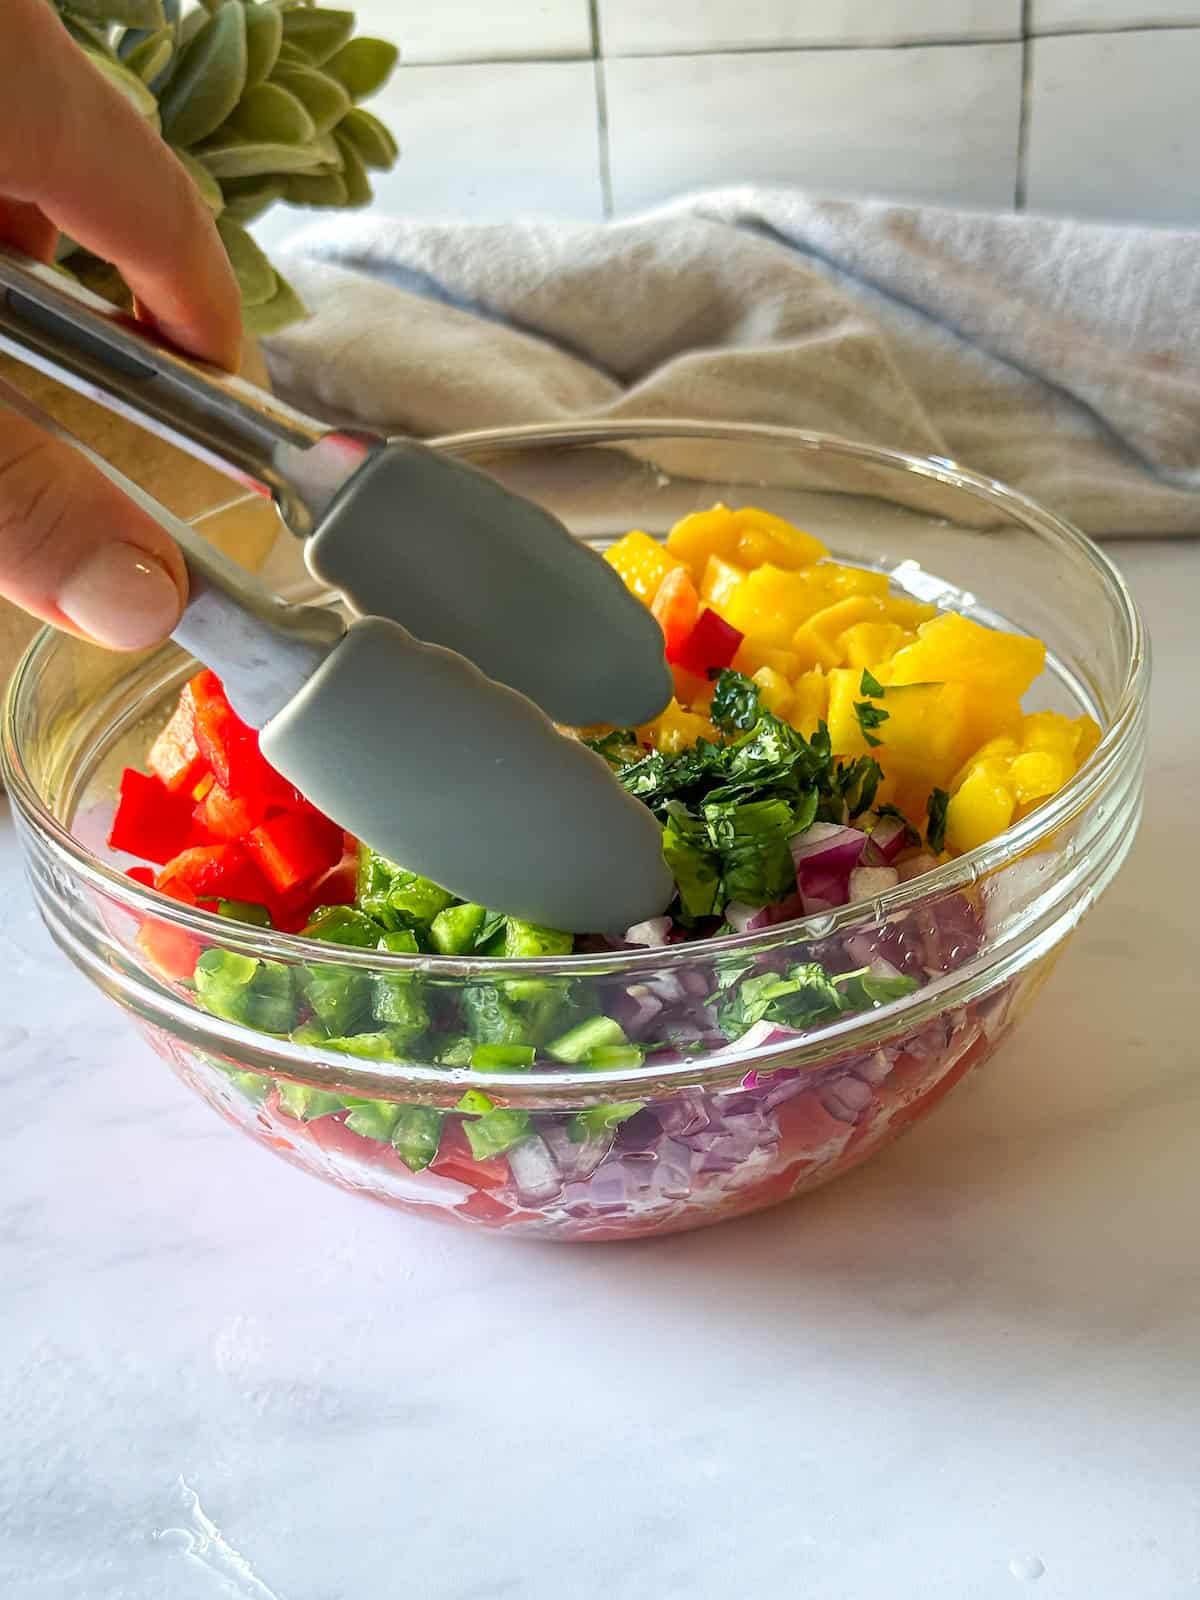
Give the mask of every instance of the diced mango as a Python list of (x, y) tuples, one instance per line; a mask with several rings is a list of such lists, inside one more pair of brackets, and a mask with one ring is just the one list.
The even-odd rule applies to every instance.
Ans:
[(689, 514), (674, 525), (667, 536), (667, 548), (674, 557), (687, 565), (697, 579), (701, 578), (709, 556), (715, 554), (730, 560), (734, 559), (739, 531), (729, 507), (719, 504), (709, 510)]
[(813, 577), (827, 592), (832, 600), (855, 594), (869, 594), (884, 598), (889, 596), (889, 580), (886, 574), (829, 562), (822, 562), (813, 569)]
[(1074, 774), (1074, 762), (1069, 756), (1038, 750), (1023, 752), (1012, 760), (1008, 775), (1008, 786), (1019, 804), (1028, 805), (1056, 793)]
[(861, 674), (851, 669), (839, 668), (827, 673), (829, 695), (827, 721), (834, 754), (855, 756), (867, 753), (869, 748), (864, 738), (854, 704), (862, 701), (861, 686)]
[(615, 569), (631, 592), (648, 605), (668, 571), (683, 564), (665, 549), (663, 545), (644, 532), (635, 529), (608, 548), (604, 557)]
[[(870, 701), (887, 712), (887, 719), (874, 729), (874, 736), (881, 741), (882, 750), (909, 769), (917, 769), (930, 785), (941, 784), (957, 767), (967, 746), (964, 739), (967, 716), (968, 691), (964, 685), (955, 683), (933, 683), (889, 688), (882, 700)], [(860, 701), (864, 698), (860, 692), (855, 698)]]
[(716, 730), (708, 717), (685, 709), (674, 699), (653, 723), (638, 731), (639, 739), (650, 743), (662, 753), (674, 754), (691, 747), (701, 738), (716, 742)]
[(706, 711), (712, 700), (715, 689), (714, 681), (693, 673), (677, 665), (671, 665), (671, 671), (675, 687), (675, 698), (681, 706), (691, 709), (700, 708)]
[(1087, 761), (1096, 749), (1101, 739), (1101, 729), (1090, 716), (1084, 714), (1074, 720), (1080, 730), (1079, 742), (1077, 746), (1075, 756), (1077, 769)]
[(846, 655), (840, 637), (849, 627), (868, 620), (881, 621), (883, 614), (882, 601), (876, 596), (859, 594), (848, 596), (823, 608), (803, 623), (794, 636), (793, 647), (807, 666), (820, 665), (826, 669), (843, 664)]
[(791, 707), (793, 699), (793, 690), (788, 681), (781, 675), (768, 666), (764, 666), (752, 675), (752, 680), (759, 688), (762, 705), (777, 717), (786, 718)]
[(894, 622), (888, 621), (879, 622), (861, 621), (846, 629), (839, 637), (838, 641), (844, 664), (857, 669), (874, 669), (890, 658), (895, 652), (913, 639), (913, 635)]
[(764, 565), (750, 572), (748, 576), (734, 591), (722, 608), (723, 618), (757, 644), (780, 648), (788, 647), (799, 624), (829, 603), (827, 592), (815, 581), (816, 568), (792, 572), (770, 565)]
[(937, 681), (963, 682), (979, 695), (1023, 695), (1044, 667), (1045, 646), (1030, 637), (988, 629), (956, 613), (943, 613), (920, 625), (917, 640), (896, 654), (891, 662), (887, 681), (895, 685)]
[(1019, 734), (1022, 716), (1019, 696), (998, 691), (990, 694), (972, 692), (968, 700), (965, 748), (969, 750), (1001, 736), (1016, 738)]
[(700, 585), (700, 597), (719, 612), (734, 591), (747, 575), (747, 569), (733, 563), (718, 555), (714, 554), (709, 556), (705, 565)]
[(974, 767), (961, 786), (949, 801), (946, 818), (946, 842), (951, 851), (959, 853), (972, 849), (990, 840), (1010, 825), (1015, 809), (1015, 800), (1009, 789), (982, 766)]
[(798, 675), (793, 684), (793, 697), (788, 719), (797, 729), (808, 737), (815, 733), (819, 722), (827, 720), (829, 687), (827, 678), (819, 667)]
[(914, 631), (924, 622), (930, 620), (937, 615), (937, 608), (931, 604), (918, 601), (908, 596), (889, 594), (884, 599), (885, 614), (888, 619), (908, 631)]
[(1080, 723), (1055, 712), (1037, 712), (1022, 717), (1020, 734), (1022, 750), (1031, 751), (1043, 751), (1067, 757), (1074, 760), (1082, 732)]
[(789, 571), (809, 566), (827, 556), (828, 550), (820, 541), (781, 518), (760, 508), (744, 507), (732, 513), (738, 527), (737, 558), (744, 566), (753, 567), (768, 563)]
[(763, 667), (769, 667), (789, 681), (795, 678), (801, 669), (800, 659), (794, 652), (761, 645), (754, 640), (744, 639), (737, 652), (732, 663), (733, 670), (751, 677)]
[(956, 792), (975, 767), (985, 768), (998, 781), (1004, 781), (1013, 759), (1020, 753), (1020, 747), (1016, 739), (1008, 736), (997, 736), (978, 747), (956, 773), (949, 786), (951, 793)]

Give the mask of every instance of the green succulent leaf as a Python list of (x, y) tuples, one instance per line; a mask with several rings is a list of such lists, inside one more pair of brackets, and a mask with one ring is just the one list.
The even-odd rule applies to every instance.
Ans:
[(244, 314), (244, 324), (247, 332), (256, 337), (266, 337), (307, 317), (307, 309), (295, 291), (280, 274), (276, 273), (276, 292), (271, 300), (261, 305), (247, 308)]
[(307, 67), (311, 65), (309, 58), (299, 47), (290, 43), (284, 38), (278, 51), (276, 61), (277, 65), (285, 65), (303, 67)]
[(384, 170), (391, 169), (399, 155), (398, 145), (386, 126), (370, 112), (360, 107), (352, 107), (337, 124), (337, 137), (353, 146), (366, 167)]
[(245, 12), (247, 51), (246, 85), (252, 88), (267, 79), (276, 64), (283, 37), (282, 15), (273, 4), (257, 4), (247, 7)]
[(125, 54), (120, 55), (124, 65), (146, 85), (151, 85), (169, 64), (174, 53), (174, 31), (168, 27), (145, 35)]
[(318, 134), (308, 147), (314, 163), (312, 170), (316, 173), (341, 173), (343, 164), (341, 152), (331, 133)]
[(143, 117), (157, 127), (159, 123), (159, 106), (154, 96), (138, 76), (112, 57), (105, 56), (89, 48), (84, 48), (83, 52), (102, 75), (130, 101)]
[(224, 214), (245, 226), (261, 215), (274, 203), (284, 197), (287, 181), (281, 177), (230, 179), (222, 186), (224, 202)]
[(272, 81), (289, 92), (302, 103), (311, 117), (318, 134), (328, 132), (344, 118), (352, 108), (350, 96), (341, 84), (316, 68), (279, 62), (272, 73)]
[(183, 52), (160, 103), (165, 136), (173, 143), (190, 147), (211, 134), (225, 122), (238, 104), (246, 84), (247, 58), (245, 12), (237, 0), (227, 0), (216, 13), (207, 19)]
[(346, 191), (346, 204), (350, 207), (362, 207), (370, 204), (373, 197), (373, 192), (364, 162), (353, 144), (341, 136), (339, 132), (335, 137), (343, 162), (342, 180)]
[(283, 18), (284, 41), (301, 51), (307, 61), (320, 66), (342, 48), (351, 37), (356, 22), (353, 12), (313, 7), (305, 7), (285, 11)]
[(352, 38), (325, 62), (325, 66), (328, 73), (342, 83), (354, 100), (361, 100), (373, 94), (386, 83), (396, 65), (399, 54), (397, 47), (389, 42), (369, 37)]
[(69, 14), (59, 17), (66, 30), (76, 42), (87, 50), (112, 60), (116, 59), (107, 28), (103, 26)]
[(338, 172), (319, 175), (295, 175), (287, 179), (284, 195), (285, 200), (293, 205), (311, 207), (344, 208), (349, 205), (349, 191), (343, 175)]
[(312, 119), (302, 102), (285, 88), (271, 82), (264, 82), (247, 89), (226, 126), (247, 139), (261, 142), (306, 145), (315, 137), (317, 131)]
[(222, 180), (229, 178), (263, 177), (274, 174), (310, 171), (321, 165), (321, 157), (313, 152), (313, 147), (249, 141), (227, 134), (192, 151), (215, 178)]
[(167, 20), (161, 0), (70, 0), (69, 11), (77, 18), (85, 19), (102, 24), (116, 24), (129, 28), (157, 29), (163, 27)]
[(217, 218), (217, 228), (238, 282), (241, 293), (243, 308), (265, 305), (275, 297), (278, 280), (274, 270), (262, 249), (246, 230), (226, 215)]
[(225, 203), (220, 185), (203, 164), (188, 152), (178, 147), (173, 147), (173, 153), (185, 168), (209, 210), (217, 217), (222, 213)]

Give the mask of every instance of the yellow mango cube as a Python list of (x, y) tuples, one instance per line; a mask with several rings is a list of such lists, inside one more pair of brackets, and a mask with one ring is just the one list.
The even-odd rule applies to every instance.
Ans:
[(982, 765), (973, 768), (948, 804), (946, 818), (946, 843), (951, 851), (957, 853), (965, 852), (985, 843), (1005, 830), (1012, 821), (1016, 803), (1010, 790)]
[(621, 577), (627, 588), (646, 604), (651, 601), (667, 572), (682, 564), (679, 559), (669, 553), (661, 543), (642, 531), (635, 529), (616, 542), (605, 551), (605, 558)]
[(815, 732), (819, 722), (826, 720), (828, 711), (829, 685), (826, 676), (820, 668), (814, 668), (797, 676), (793, 683), (793, 698), (787, 720), (808, 738)]
[(1073, 765), (1083, 730), (1078, 720), (1073, 720), (1055, 712), (1037, 712), (1023, 716), (1020, 735), (1022, 749), (1026, 751), (1040, 751), (1067, 757)]
[(840, 636), (854, 624), (870, 620), (879, 621), (882, 617), (882, 603), (878, 597), (864, 594), (848, 596), (822, 608), (801, 625), (793, 640), (793, 647), (807, 665), (819, 665), (827, 669), (845, 663), (845, 652)]
[(896, 654), (889, 666), (889, 682), (898, 685), (950, 680), (968, 685), (975, 694), (1022, 696), (1043, 669), (1046, 649), (1041, 642), (1028, 637), (989, 629), (956, 613), (943, 613), (920, 625), (916, 641)]
[(894, 653), (912, 640), (915, 636), (893, 621), (860, 621), (844, 630), (837, 640), (845, 665), (858, 669), (875, 669), (890, 658)]
[(704, 568), (699, 591), (702, 599), (719, 612), (734, 591), (747, 575), (747, 568), (733, 563), (718, 555), (714, 554), (709, 556)]
[(864, 699), (861, 691), (861, 673), (851, 669), (837, 668), (828, 672), (828, 709), (826, 717), (834, 755), (858, 756), (869, 751), (854, 705)]
[[(919, 770), (930, 785), (941, 784), (960, 762), (965, 748), (968, 694), (966, 686), (955, 683), (933, 683), (889, 688), (883, 698), (869, 701), (887, 712), (887, 719), (873, 730), (874, 737), (880, 740), (882, 750), (909, 769)], [(864, 700), (860, 692), (855, 699)]]
[(999, 691), (989, 694), (972, 691), (968, 699), (965, 747), (968, 751), (977, 748), (986, 742), (1002, 736), (1015, 739), (1019, 736), (1022, 719), (1020, 700), (1017, 695)]
[(1084, 714), (1074, 720), (1079, 729), (1079, 740), (1075, 754), (1077, 770), (1088, 760), (1099, 744), (1101, 737), (1101, 730), (1095, 721), (1088, 715)]
[(764, 565), (750, 572), (746, 579), (733, 591), (722, 608), (722, 615), (729, 623), (758, 644), (779, 648), (789, 647), (794, 633), (801, 622), (828, 603), (827, 595), (814, 581), (815, 568), (792, 572), (770, 565)]
[(676, 754), (694, 745), (699, 738), (716, 741), (716, 730), (708, 717), (686, 709), (673, 699), (655, 721), (643, 729), (638, 730), (640, 740), (651, 743), (657, 750), (667, 754)]
[(719, 503), (710, 510), (689, 514), (676, 523), (669, 532), (666, 543), (670, 554), (687, 566), (696, 580), (701, 578), (709, 556), (715, 554), (731, 560), (735, 557), (739, 529), (729, 508)]
[(874, 595), (882, 599), (889, 595), (890, 583), (886, 574), (829, 562), (822, 562), (813, 569), (813, 577), (828, 593), (831, 600), (843, 598), (848, 595)]
[(884, 612), (887, 619), (897, 624), (905, 630), (913, 632), (923, 623), (937, 616), (937, 608), (932, 604), (918, 601), (908, 596), (889, 594), (884, 599)]
[(1020, 752), (1020, 746), (1015, 738), (1003, 735), (991, 739), (977, 747), (956, 773), (950, 785), (951, 793), (955, 792), (975, 768), (984, 769), (998, 781), (1005, 782), (1013, 760)]
[(778, 717), (786, 718), (793, 702), (793, 690), (786, 678), (768, 666), (764, 666), (752, 675), (752, 681), (759, 687), (761, 702), (764, 707)]
[(1008, 775), (1008, 785), (1018, 803), (1026, 806), (1053, 795), (1070, 779), (1074, 771), (1073, 759), (1069, 756), (1042, 750), (1022, 752), (1012, 760)]
[(792, 651), (761, 645), (751, 639), (743, 639), (731, 664), (733, 670), (751, 677), (763, 667), (769, 667), (789, 682), (801, 671), (800, 658)]
[(781, 518), (759, 508), (743, 507), (732, 513), (740, 531), (737, 542), (737, 560), (749, 569), (768, 563), (789, 571), (813, 565), (828, 554), (826, 547), (818, 540)]

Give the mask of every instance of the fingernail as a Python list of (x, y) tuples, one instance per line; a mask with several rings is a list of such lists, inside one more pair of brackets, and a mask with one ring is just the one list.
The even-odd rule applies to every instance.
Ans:
[(164, 566), (145, 551), (122, 541), (101, 546), (68, 578), (57, 596), (58, 609), (81, 631), (108, 648), (132, 650), (160, 643), (175, 627), (181, 613), (181, 599), (177, 585)]

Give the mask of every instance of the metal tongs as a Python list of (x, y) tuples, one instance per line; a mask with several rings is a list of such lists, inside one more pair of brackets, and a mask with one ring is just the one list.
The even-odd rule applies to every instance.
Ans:
[(558, 733), (552, 722), (638, 724), (654, 717), (671, 697), (659, 626), (608, 566), (547, 512), (481, 473), (414, 442), (330, 429), (241, 382), (156, 343), (131, 319), (56, 274), (0, 246), (0, 348), (273, 498), (288, 528), (305, 540), (305, 564), (361, 614), (347, 626), (326, 609), (286, 605), (200, 539), (188, 526), (24, 398), (7, 400), (88, 457), (177, 540), (188, 567), (192, 593), (174, 639), (221, 676), (236, 711), (259, 732), (265, 756), (317, 806), (381, 853), (464, 897), (526, 919), (570, 931), (615, 931), (662, 911), (672, 892), (657, 822), (620, 788), (602, 758)]

